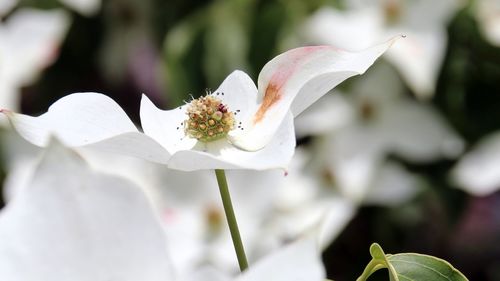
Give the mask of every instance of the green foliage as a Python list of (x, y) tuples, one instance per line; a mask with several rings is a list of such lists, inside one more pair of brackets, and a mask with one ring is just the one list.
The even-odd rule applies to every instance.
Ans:
[(446, 261), (432, 256), (413, 253), (389, 254), (385, 254), (382, 248), (377, 243), (373, 243), (370, 248), (370, 252), (372, 259), (367, 266), (362, 274), (356, 281), (363, 281), (376, 271), (380, 269), (387, 268), (389, 273), (390, 281), (404, 281), (408, 280), (415, 281), (423, 280), (444, 281), (467, 281), (468, 279), (459, 271)]

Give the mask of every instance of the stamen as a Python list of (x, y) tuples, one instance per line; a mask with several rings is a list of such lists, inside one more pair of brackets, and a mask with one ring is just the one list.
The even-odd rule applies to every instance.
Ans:
[[(225, 137), (234, 127), (235, 122), (234, 117), (234, 113), (230, 111), (226, 105), (213, 95), (208, 95), (197, 99), (193, 99), (188, 105), (186, 112), (188, 118), (184, 123), (184, 129), (186, 136), (200, 140), (198, 141), (207, 142), (214, 141)], [(215, 95), (219, 95), (219, 93), (215, 93)]]

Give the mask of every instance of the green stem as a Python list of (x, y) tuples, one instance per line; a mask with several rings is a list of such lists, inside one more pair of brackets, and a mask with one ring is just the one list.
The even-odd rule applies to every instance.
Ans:
[(239, 231), (236, 218), (234, 212), (228, 187), (226, 178), (224, 170), (216, 169), (215, 172), (225, 212), (226, 217), (229, 227), (233, 243), (237, 257), (240, 269), (242, 272), (248, 268), (248, 264), (243, 245)]
[(366, 281), (371, 274), (378, 270), (386, 267), (380, 260), (376, 259), (372, 259), (366, 267), (361, 276), (356, 279), (356, 281)]

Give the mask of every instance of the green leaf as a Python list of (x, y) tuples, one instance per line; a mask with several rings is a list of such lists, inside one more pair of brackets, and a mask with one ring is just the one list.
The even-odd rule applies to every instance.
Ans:
[(390, 281), (418, 281), (422, 280), (445, 281), (467, 281), (468, 279), (460, 272), (449, 263), (446, 261), (432, 256), (413, 253), (405, 253), (392, 255), (390, 254), (385, 254), (381, 246), (376, 243), (373, 243), (370, 248), (370, 252), (372, 259), (366, 267), (362, 274), (356, 281), (365, 281), (371, 274), (380, 269), (387, 268), (389, 272)]
[(383, 250), (379, 244), (377, 243), (373, 243), (370, 247), (370, 253), (373, 259), (380, 259), (385, 261), (386, 259), (385, 254)]
[(468, 279), (459, 271), (446, 261), (432, 256), (413, 253), (401, 253), (403, 254), (387, 255), (387, 259), (390, 265), (397, 271), (398, 281), (423, 280), (448, 281), (467, 281)]

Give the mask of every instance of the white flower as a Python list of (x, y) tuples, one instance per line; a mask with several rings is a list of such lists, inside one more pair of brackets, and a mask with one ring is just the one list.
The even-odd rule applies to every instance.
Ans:
[(101, 94), (91, 93), (74, 94), (64, 97), (51, 106), (48, 112), (38, 117), (32, 117), (3, 110), (19, 133), (29, 141), (39, 146), (45, 146), (51, 134), (54, 134), (68, 146), (77, 147), (85, 146), (134, 156), (167, 165), (171, 168), (188, 171), (202, 169), (256, 169), (285, 168), (292, 157), (295, 144), (293, 118), (342, 81), (354, 75), (363, 73), (396, 39), (359, 52), (347, 52), (328, 46), (306, 47), (294, 49), (278, 56), (265, 65), (259, 76), (258, 89), (249, 77), (241, 71), (236, 71), (227, 77), (218, 89), (210, 94), (173, 110), (162, 111), (155, 107), (147, 97), (143, 96), (140, 115), (144, 133), (139, 132), (123, 110), (111, 99)]
[[(402, 86), (390, 67), (383, 64), (374, 67), (364, 78), (354, 85), (350, 95), (343, 96), (338, 93), (336, 97), (327, 96), (319, 102), (326, 103), (321, 107), (311, 106), (311, 113), (307, 112), (297, 118), (297, 132), (324, 135), (319, 151), (331, 174), (334, 181), (346, 196), (360, 202), (365, 201), (380, 202), (380, 198), (371, 200), (370, 196), (381, 192), (369, 191), (380, 185), (388, 187), (395, 185), (387, 182), (399, 182), (401, 194), (390, 192), (396, 198), (407, 198), (404, 191), (414, 190), (415, 182), (402, 167), (386, 162), (387, 155), (393, 154), (413, 163), (426, 163), (443, 158), (452, 158), (458, 156), (463, 150), (463, 140), (454, 132), (434, 109), (424, 102), (418, 102), (401, 95)], [(344, 123), (334, 123), (329, 127), (325, 125), (303, 129), (304, 123), (299, 119), (306, 118), (311, 123), (319, 123), (330, 118), (331, 113), (326, 104), (332, 104), (329, 108), (342, 108)]]
[(59, 1), (66, 5), (72, 9), (85, 16), (90, 16), (94, 15), (98, 12), (102, 5), (101, 0), (61, 0)]
[(249, 269), (236, 278), (232, 278), (226, 274), (217, 271), (211, 268), (205, 268), (200, 270), (181, 279), (183, 281), (200, 281), (204, 280), (217, 281), (260, 281), (264, 280), (283, 281), (321, 281), (325, 280), (325, 272), (314, 244), (311, 240), (301, 240), (281, 249), (251, 265)]
[(69, 26), (69, 19), (66, 13), (60, 10), (45, 11), (23, 8), (11, 15), (5, 23), (0, 23), (0, 107), (12, 110), (18, 110), (20, 97), (19, 89), (23, 86), (28, 85), (34, 81), (42, 70), (53, 62), (57, 56), (59, 45), (60, 45)]
[[(321, 248), (326, 249), (341, 232), (347, 224), (354, 216), (357, 209), (357, 205), (337, 192), (332, 188), (325, 187), (322, 174), (316, 172), (310, 161), (311, 155), (302, 149), (298, 149), (290, 166), (288, 175), (274, 185), (275, 192), (274, 209), (270, 214), (262, 229), (264, 233), (261, 238), (267, 247), (280, 246), (286, 241), (293, 241), (303, 237), (311, 237), (315, 239)], [(260, 245), (265, 250), (266, 248)]]
[(486, 196), (500, 189), (500, 133), (496, 132), (489, 135), (479, 142), (471, 151), (464, 155), (458, 163), (453, 169), (451, 175), (453, 182), (466, 191), (477, 196)]
[(382, 38), (396, 34), (404, 34), (407, 38), (396, 43), (386, 54), (386, 58), (394, 64), (410, 87), (418, 96), (425, 98), (433, 95), (438, 74), (444, 56), (446, 45), (446, 25), (449, 18), (457, 8), (459, 0), (443, 0), (439, 1), (425, 0), (418, 1), (404, 0), (398, 0), (362, 1), (346, 1), (348, 9), (344, 11), (328, 8), (322, 8), (306, 23), (304, 33), (307, 40), (318, 43), (331, 44), (353, 51), (361, 46), (369, 46)]
[(140, 189), (127, 181), (116, 177), (97, 173), (88, 168), (76, 154), (56, 144), (52, 144), (30, 180), (29, 185), (20, 191), (1, 212), (0, 221), (0, 280), (108, 280), (112, 279), (127, 280), (171, 280), (172, 273), (169, 267), (169, 258), (166, 251), (167, 244), (160, 224)]
[(18, 1), (16, 0), (4, 0), (0, 1), (0, 18), (7, 14), (7, 13), (13, 9), (16, 4), (17, 6)]
[[(18, 193), (0, 213), (0, 279), (16, 281), (75, 280), (142, 280), (146, 281), (163, 280), (217, 280), (186, 272), (181, 272), (172, 265), (177, 255), (183, 253), (171, 250), (172, 245), (164, 233), (162, 225), (140, 188), (125, 179), (97, 172), (88, 167), (77, 154), (55, 143), (51, 143), (41, 162), (30, 179), (29, 184)], [(279, 251), (253, 264), (251, 268), (236, 279), (217, 272), (217, 276), (225, 276), (223, 280), (241, 280), (254, 281), (261, 280), (265, 277), (275, 280), (323, 280), (325, 273), (318, 253), (313, 242), (305, 240)], [(188, 250), (193, 245), (185, 245), (186, 249), (174, 248), (179, 251)]]
[(476, 18), (480, 25), (481, 30), (486, 38), (492, 44), (496, 46), (500, 46), (500, 0), (482, 0), (480, 1), (476, 1)]
[[(169, 243), (169, 253), (176, 257), (171, 261), (177, 272), (191, 271), (202, 265), (210, 265), (227, 272), (235, 272), (239, 270), (229, 232), (225, 225), (224, 213), (217, 190), (217, 184), (212, 172), (208, 171), (185, 172), (168, 169), (163, 165), (132, 157), (115, 154), (104, 153), (87, 149), (77, 149), (93, 170), (125, 178), (141, 188), (153, 204), (155, 211), (159, 216)], [(250, 263), (268, 254), (273, 250), (298, 239), (310, 236), (323, 246), (328, 245), (342, 230), (355, 213), (355, 205), (332, 193), (327, 196), (320, 191), (318, 178), (307, 176), (303, 171), (305, 164), (305, 152), (299, 149), (293, 158), (286, 177), (281, 170), (259, 171), (237, 170), (227, 172), (227, 176), (241, 233)], [(8, 174), (3, 186), (4, 198), (9, 202), (29, 187), (41, 153), (41, 149), (27, 142), (11, 131), (7, 131), (8, 135), (3, 138)]]

